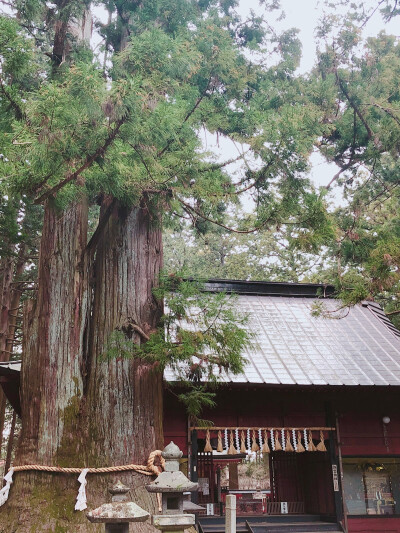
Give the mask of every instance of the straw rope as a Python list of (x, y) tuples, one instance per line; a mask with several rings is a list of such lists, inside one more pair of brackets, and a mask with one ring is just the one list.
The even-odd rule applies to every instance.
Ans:
[[(157, 476), (161, 473), (165, 466), (165, 460), (162, 456), (161, 450), (156, 450), (151, 452), (148, 458), (146, 465), (140, 465), (132, 464), (116, 466), (95, 468), (87, 468), (87, 472), (92, 474), (99, 473), (106, 473), (127, 471), (132, 470), (144, 475), (150, 476), (155, 475)], [(34, 464), (32, 465), (26, 465), (12, 466), (13, 472), (31, 471), (55, 472), (60, 473), (81, 473), (85, 468), (51, 466), (47, 466)], [(154, 464), (156, 457), (159, 457), (160, 467)]]

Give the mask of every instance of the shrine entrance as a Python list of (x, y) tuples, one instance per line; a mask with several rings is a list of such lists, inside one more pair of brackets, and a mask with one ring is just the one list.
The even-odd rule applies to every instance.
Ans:
[(304, 454), (275, 452), (270, 455), (271, 487), (271, 493), (267, 508), (267, 514), (314, 514), (326, 516), (335, 516), (334, 493), (332, 479), (332, 470), (328, 453)]
[[(253, 438), (253, 452), (249, 446), (245, 451), (232, 443), (234, 437), (230, 438), (231, 446), (218, 452), (216, 448), (221, 448), (221, 434), (215, 440), (209, 430), (207, 438), (196, 438), (198, 450), (195, 456), (192, 455), (192, 472), (199, 483), (198, 503), (204, 506), (208, 515), (223, 515), (226, 494), (235, 494), (237, 498), (237, 508), (238, 516), (257, 515), (317, 515), (324, 519), (336, 521), (334, 484), (331, 455), (327, 441), (323, 450), (314, 445), (312, 450), (305, 450), (301, 453), (284, 449), (272, 450), (272, 446), (266, 451), (265, 443), (261, 442), (264, 448), (258, 445), (258, 451)], [(311, 440), (307, 443), (311, 446)], [(296, 446), (301, 442), (295, 442)]]

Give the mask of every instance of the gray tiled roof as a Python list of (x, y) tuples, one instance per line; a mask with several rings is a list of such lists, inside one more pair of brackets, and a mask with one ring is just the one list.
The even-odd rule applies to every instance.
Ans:
[[(334, 318), (325, 318), (326, 313), (317, 317), (310, 315), (316, 298), (299, 298), (240, 294), (237, 300), (238, 308), (249, 315), (248, 329), (254, 334), (253, 346), (245, 351), (244, 355), (248, 361), (243, 374), (235, 376), (225, 376), (222, 380), (234, 383), (320, 385), (400, 385), (400, 332), (394, 328), (379, 306), (372, 302), (366, 302), (338, 312), (333, 312), (341, 305), (338, 300), (322, 299), (325, 311), (331, 311)], [(171, 372), (166, 372), (166, 380), (174, 381)]]
[[(244, 354), (248, 362), (243, 374), (235, 376), (225, 376), (223, 381), (235, 383), (322, 385), (400, 385), (400, 333), (392, 324), (379, 306), (373, 302), (364, 302), (351, 308), (331, 313), (336, 318), (312, 317), (311, 312), (315, 301), (322, 302), (326, 311), (335, 311), (339, 304), (338, 300), (277, 296), (239, 294), (237, 299), (238, 308), (249, 315), (248, 329), (255, 335), (252, 345)], [(0, 364), (0, 375), (18, 372), (20, 368), (20, 361)], [(167, 369), (165, 376), (167, 380), (174, 381), (174, 375)]]

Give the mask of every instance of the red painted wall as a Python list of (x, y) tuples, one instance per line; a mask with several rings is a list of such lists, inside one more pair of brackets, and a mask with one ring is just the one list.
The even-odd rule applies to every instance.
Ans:
[[(254, 388), (244, 387), (232, 389), (221, 388), (216, 399), (217, 405), (214, 409), (205, 411), (203, 417), (218, 426), (230, 427), (245, 426), (279, 427), (284, 426), (326, 426), (325, 408), (328, 402), (338, 414), (342, 455), (400, 455), (400, 413), (397, 408), (400, 403), (400, 391), (388, 388), (348, 389), (305, 389)], [(187, 452), (187, 417), (182, 406), (174, 395), (166, 392), (164, 423), (166, 440), (175, 438), (184, 451)], [(390, 416), (391, 422), (384, 428), (382, 416)]]
[(377, 532), (384, 533), (400, 533), (400, 519), (396, 518), (372, 518), (348, 518), (348, 525), (349, 533), (373, 533)]
[[(210, 420), (217, 426), (228, 427), (244, 426), (279, 427), (285, 426), (296, 427), (325, 426), (327, 404), (338, 416), (342, 456), (400, 456), (400, 391), (391, 387), (349, 388), (284, 388), (251, 387), (247, 386), (233, 388), (223, 387), (218, 391), (215, 409), (204, 411), (203, 418)], [(186, 456), (188, 435), (187, 418), (184, 409), (173, 394), (167, 392), (165, 396), (165, 414), (164, 418), (165, 442), (175, 440)], [(349, 533), (400, 533), (400, 518), (361, 517), (349, 519)], [(382, 416), (389, 416), (391, 420), (385, 427), (382, 421)], [(204, 433), (199, 432), (199, 437), (204, 439)]]

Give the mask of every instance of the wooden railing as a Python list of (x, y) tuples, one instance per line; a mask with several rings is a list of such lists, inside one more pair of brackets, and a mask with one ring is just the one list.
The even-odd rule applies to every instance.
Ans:
[[(304, 514), (304, 502), (287, 502), (288, 514)], [(266, 506), (267, 514), (274, 515), (278, 515), (282, 514), (281, 507), (281, 502), (267, 502)]]

